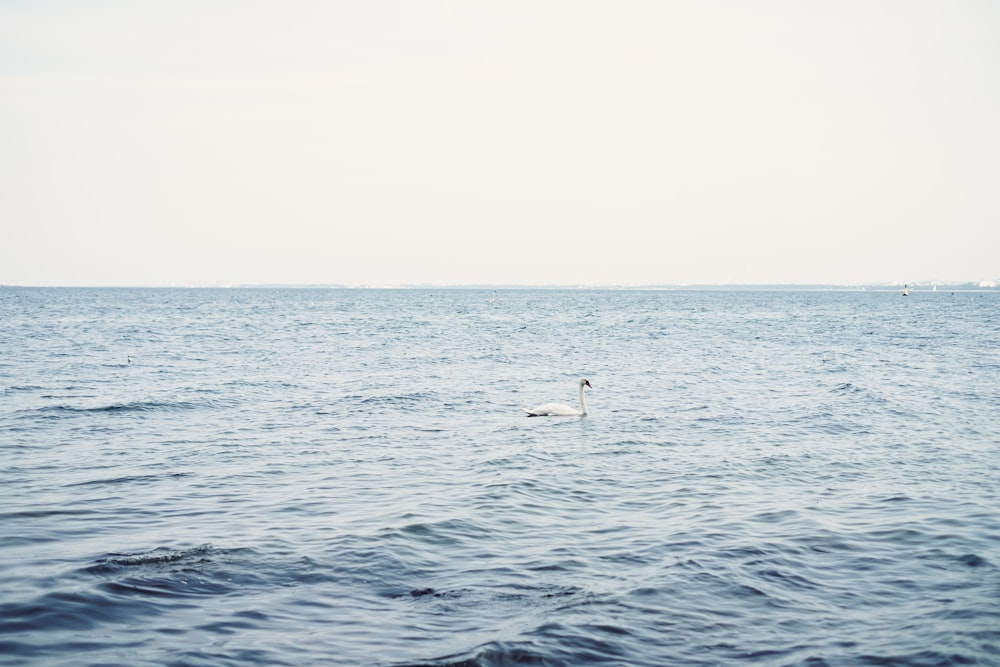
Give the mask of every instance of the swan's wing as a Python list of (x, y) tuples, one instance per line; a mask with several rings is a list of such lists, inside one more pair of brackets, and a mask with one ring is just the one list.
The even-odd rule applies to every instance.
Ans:
[(548, 403), (532, 409), (525, 409), (529, 416), (576, 416), (582, 413), (578, 410), (567, 405), (558, 403)]

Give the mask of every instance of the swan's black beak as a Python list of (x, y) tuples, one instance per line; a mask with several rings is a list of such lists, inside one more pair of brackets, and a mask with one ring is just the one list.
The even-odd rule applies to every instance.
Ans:
[(592, 388), (592, 386), (589, 381), (590, 380), (585, 380), (584, 383), (588, 388)]

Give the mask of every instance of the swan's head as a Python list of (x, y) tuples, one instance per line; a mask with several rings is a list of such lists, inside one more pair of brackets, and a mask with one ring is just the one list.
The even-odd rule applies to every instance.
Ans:
[(589, 388), (592, 388), (592, 386), (589, 381), (589, 380), (585, 378), (582, 378), (579, 380), (579, 384), (581, 388), (585, 386)]

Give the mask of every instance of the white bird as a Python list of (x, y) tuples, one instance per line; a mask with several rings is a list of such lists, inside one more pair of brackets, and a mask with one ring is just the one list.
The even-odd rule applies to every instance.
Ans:
[(590, 382), (585, 378), (581, 378), (578, 383), (579, 389), (579, 394), (580, 410), (577, 410), (567, 405), (558, 403), (547, 403), (532, 409), (524, 409), (528, 416), (583, 416), (587, 415), (587, 407), (584, 394), (584, 387), (592, 388)]

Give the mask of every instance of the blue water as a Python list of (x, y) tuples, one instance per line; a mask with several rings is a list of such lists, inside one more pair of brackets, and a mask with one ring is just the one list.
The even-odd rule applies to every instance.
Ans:
[[(190, 290), (4, 288), (0, 290), (0, 665), (1000, 665), (1000, 294), (993, 292), (851, 292), (442, 290)], [(520, 409), (553, 400), (575, 405), (577, 379), (590, 378), (587, 418), (528, 418)]]

